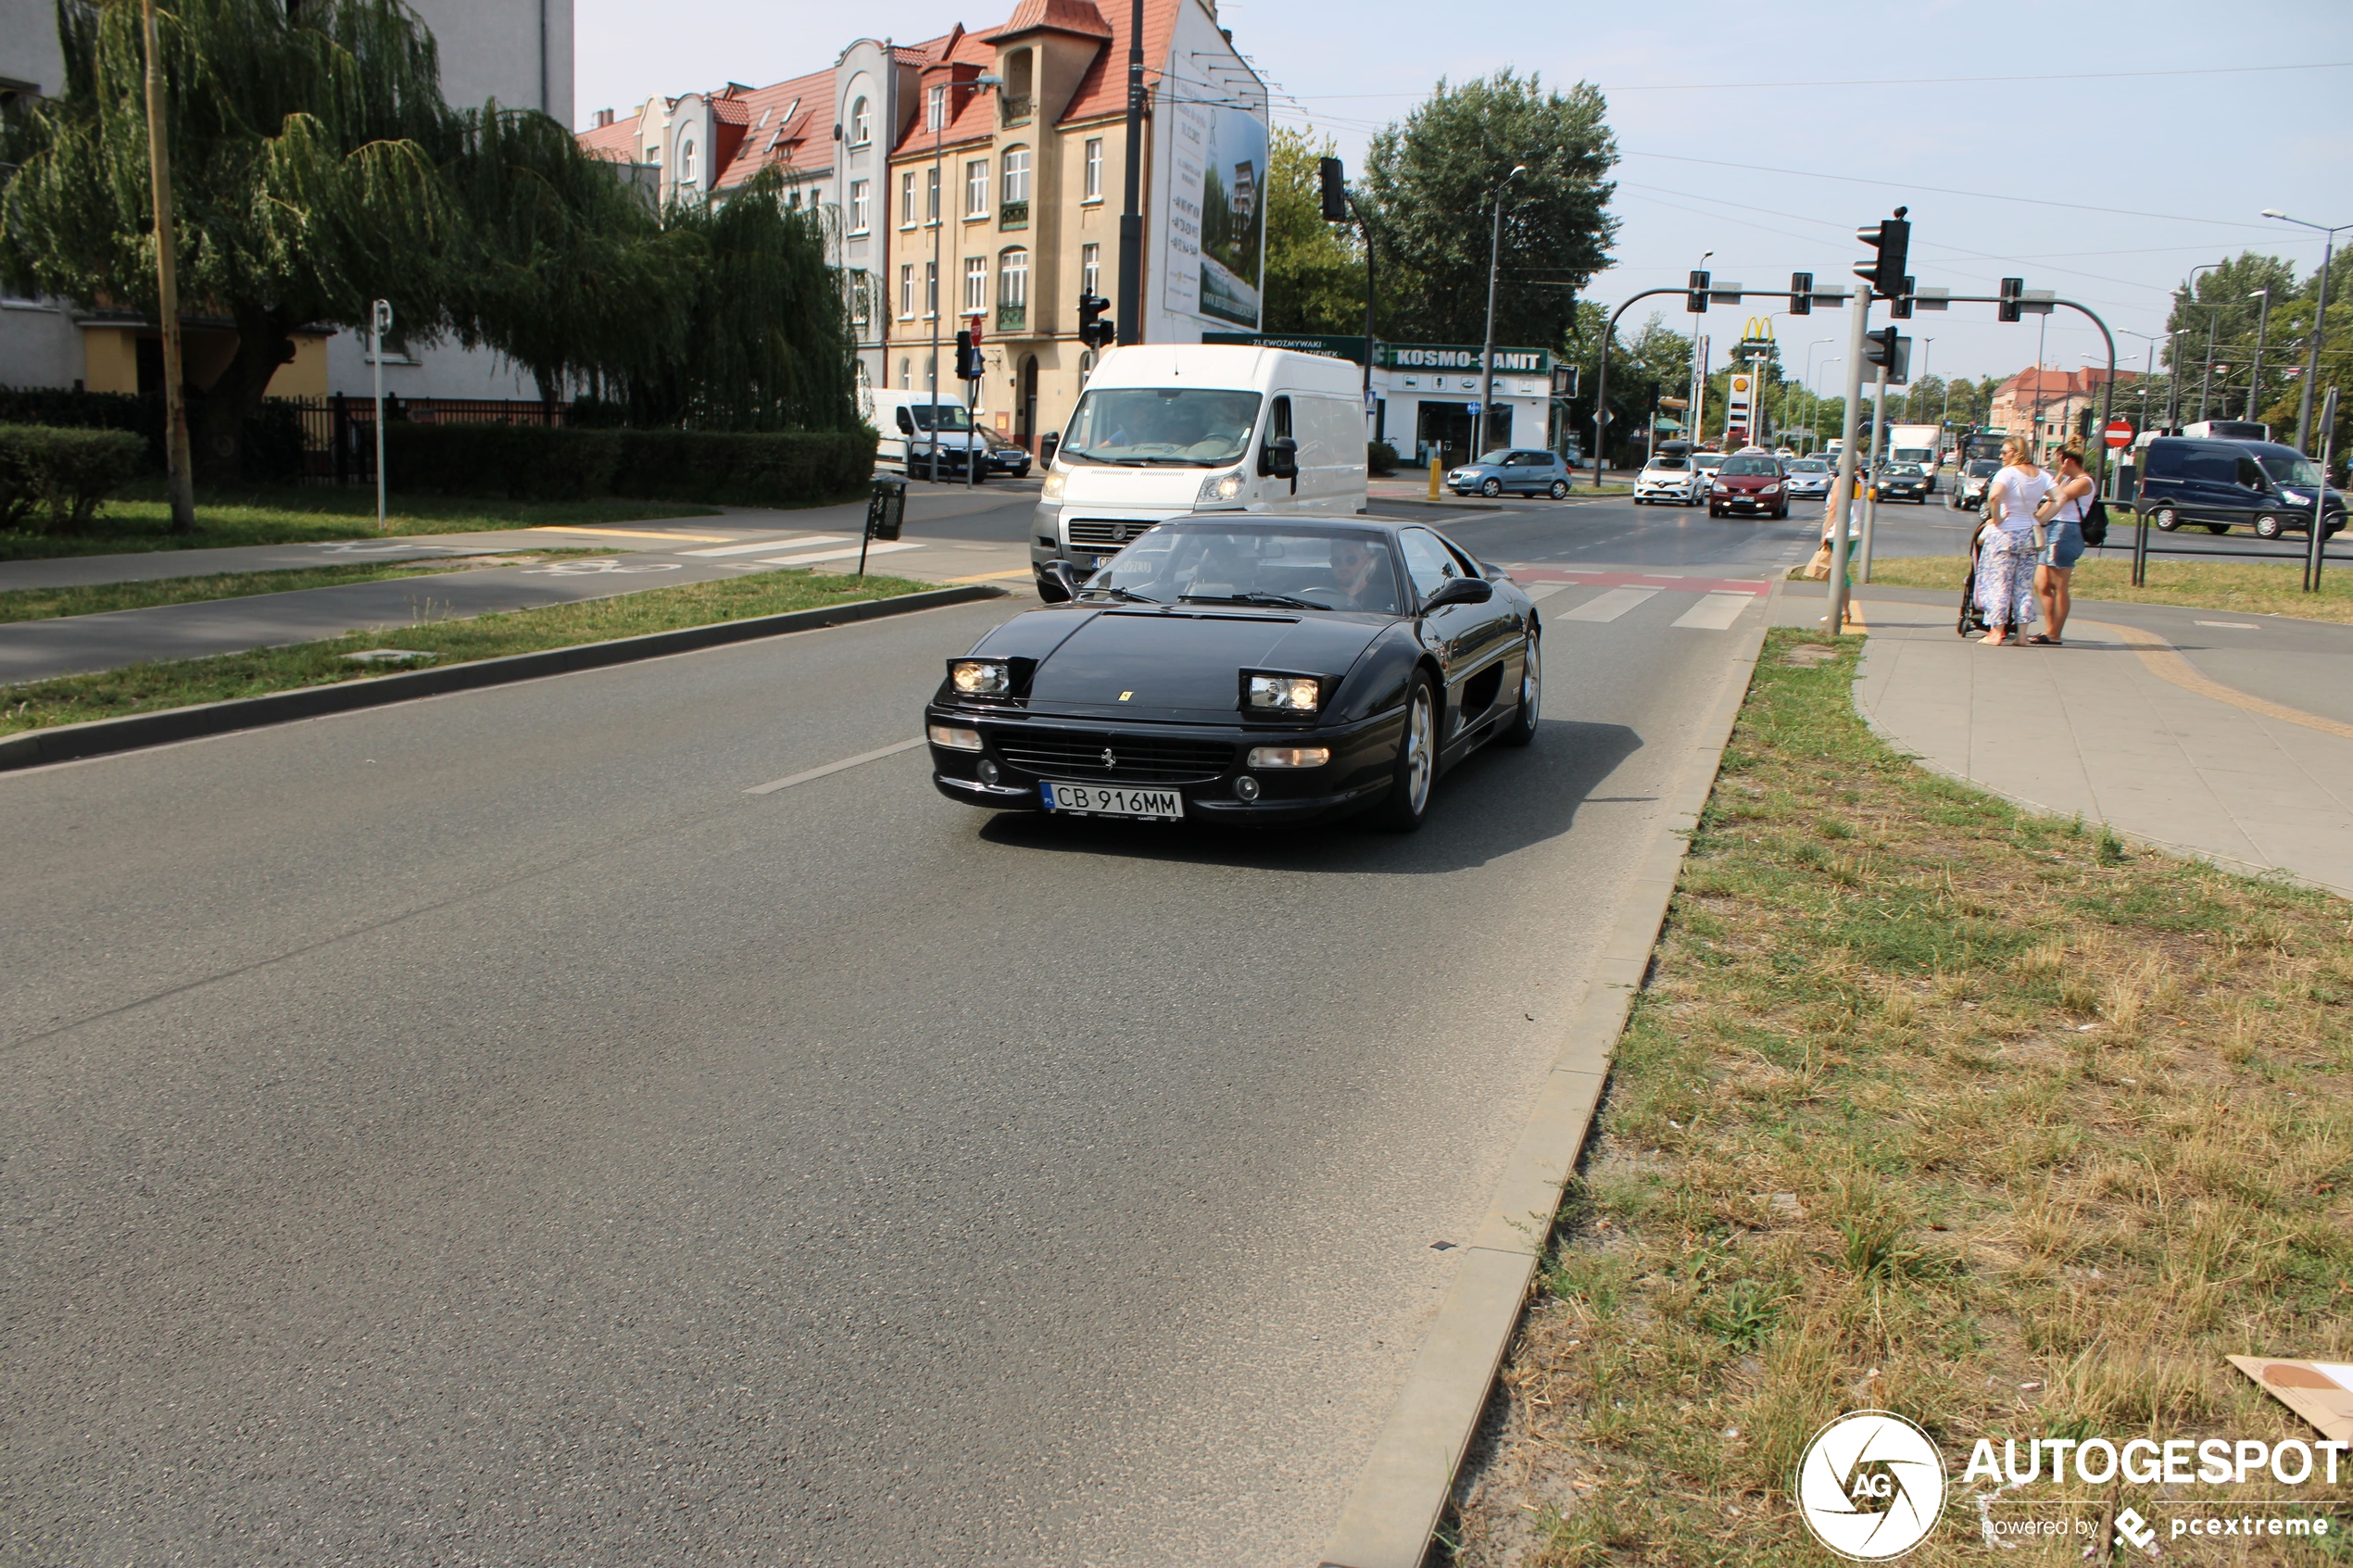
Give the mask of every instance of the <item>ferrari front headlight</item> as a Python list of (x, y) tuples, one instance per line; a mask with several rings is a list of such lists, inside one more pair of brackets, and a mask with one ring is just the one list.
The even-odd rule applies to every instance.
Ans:
[(1006, 661), (994, 659), (962, 659), (950, 661), (950, 676), (951, 688), (961, 696), (995, 696), (1007, 695), (1011, 689), (1010, 667)]
[(1245, 707), (1253, 711), (1274, 713), (1314, 713), (1320, 704), (1320, 681), (1313, 677), (1275, 674), (1248, 674), (1244, 683)]

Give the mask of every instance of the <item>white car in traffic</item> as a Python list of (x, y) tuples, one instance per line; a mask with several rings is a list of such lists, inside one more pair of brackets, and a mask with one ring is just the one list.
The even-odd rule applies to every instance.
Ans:
[(1678, 454), (1654, 456), (1639, 474), (1634, 488), (1634, 504), (1674, 504), (1687, 506), (1697, 505), (1702, 494), (1702, 482), (1688, 457)]

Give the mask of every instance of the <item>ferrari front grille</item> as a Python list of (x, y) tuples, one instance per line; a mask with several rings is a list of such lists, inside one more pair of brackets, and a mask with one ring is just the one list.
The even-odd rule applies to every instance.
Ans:
[(1221, 777), (1234, 766), (1235, 747), (1231, 742), (1128, 734), (1107, 734), (1024, 727), (1015, 733), (999, 732), (993, 738), (1003, 761), (1038, 776), (1080, 782), (1097, 779), (1155, 784), (1202, 782)]

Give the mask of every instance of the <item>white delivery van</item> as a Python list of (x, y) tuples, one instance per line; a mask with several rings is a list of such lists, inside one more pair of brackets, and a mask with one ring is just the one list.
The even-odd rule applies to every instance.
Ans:
[(1270, 348), (1206, 345), (1134, 345), (1109, 350), (1089, 377), (1045, 479), (1030, 550), (1041, 596), (1054, 601), (1065, 596), (1052, 564), (1064, 560), (1084, 576), (1149, 528), (1174, 518), (1213, 512), (1353, 517), (1367, 506), (1366, 441), (1360, 368), (1346, 360)]
[(985, 433), (976, 429), (962, 400), (961, 385), (956, 393), (942, 392), (936, 408), (930, 392), (886, 389), (874, 391), (872, 421), (879, 436), (876, 454), (877, 468), (902, 471), (916, 479), (930, 477), (934, 418), (937, 413), (938, 431), (938, 470), (940, 477), (963, 481), (968, 452), (977, 452), (983, 458), (977, 478), (987, 478), (988, 443)]

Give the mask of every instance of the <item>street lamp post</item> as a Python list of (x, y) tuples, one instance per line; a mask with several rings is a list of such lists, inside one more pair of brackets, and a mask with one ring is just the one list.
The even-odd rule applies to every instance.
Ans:
[(1474, 461), (1485, 451), (1489, 419), (1492, 401), (1492, 358), (1494, 346), (1501, 219), (1504, 196), (1512, 180), (1527, 172), (1526, 165), (1517, 165), (1499, 182), (1494, 200), (1491, 241), (1491, 263), (1484, 342), (1482, 353), (1479, 408), (1474, 421), (1474, 437), (1470, 457)]
[[(2209, 306), (2209, 340), (2201, 383), (2198, 415), (2200, 422), (2206, 420), (2208, 393), (2211, 374), (2216, 330), (2219, 323), (2219, 306)], [(2219, 270), (2222, 264), (2204, 264), (2193, 269), (2189, 282), (2190, 305), (2194, 308), (2199, 305), (2196, 291), (2197, 276), (2206, 271)]]
[(2324, 332), (2328, 278), (2333, 257), (2334, 234), (2353, 228), (2353, 224), (2328, 227), (2296, 219), (2276, 209), (2264, 209), (2262, 216), (2322, 232), (2326, 237), (2323, 258), (2318, 278), (2315, 319), (2308, 352), (2308, 363), (2300, 394), (2296, 448), (2309, 454), (2309, 445), (2314, 384), (2319, 380), (2321, 354)]
[[(930, 394), (930, 452), (928, 482), (937, 483), (941, 433), (939, 426), (938, 370), (940, 347), (941, 296), (945, 282), (942, 273), (941, 240), (950, 196), (943, 176), (944, 129), (956, 111), (953, 94), (958, 84), (951, 79), (945, 84), (935, 126), (935, 164), (930, 177), (937, 210), (930, 213), (934, 236), (934, 255), (926, 288), (926, 303), (931, 321), (928, 386)], [(1002, 80), (989, 73), (981, 73), (966, 85), (975, 90), (1002, 86)], [(964, 460), (969, 471), (974, 459), (968, 431)]]
[(2247, 297), (2261, 299), (2259, 319), (2259, 333), (2250, 377), (2250, 383), (2244, 418), (2251, 422), (2255, 418), (2259, 394), (2259, 381), (2262, 365), (2262, 358), (2267, 340), (2269, 302), (2271, 290), (2269, 286)]
[[(1834, 343), (1838, 340), (1834, 337), (1819, 340), (1815, 340), (1808, 345), (1806, 371), (1803, 384), (1810, 395), (1812, 391), (1813, 374), (1813, 355), (1818, 346)], [(1807, 419), (1806, 452), (1809, 456), (1813, 450), (1815, 442), (1814, 420), (1810, 409)]]

